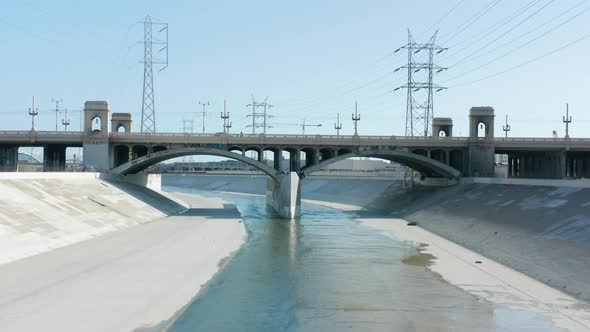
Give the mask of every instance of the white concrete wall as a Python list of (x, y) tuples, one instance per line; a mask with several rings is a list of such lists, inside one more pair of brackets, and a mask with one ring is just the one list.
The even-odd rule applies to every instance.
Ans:
[(135, 188), (133, 194), (127, 193), (122, 186), (116, 186), (99, 179), (99, 173), (0, 173), (0, 264), (5, 263), (98, 236), (105, 233), (130, 227), (164, 217), (165, 213), (141, 200), (141, 189)]

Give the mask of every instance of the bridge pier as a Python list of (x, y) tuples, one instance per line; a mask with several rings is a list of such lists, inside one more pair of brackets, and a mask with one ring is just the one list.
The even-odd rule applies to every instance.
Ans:
[(294, 172), (298, 173), (300, 171), (301, 167), (301, 162), (300, 151), (298, 150), (289, 150), (290, 160), (290, 172)]
[(267, 205), (271, 206), (279, 215), (282, 218), (292, 219), (300, 216), (300, 207), (301, 203), (300, 190), (300, 179), (297, 172), (290, 172), (281, 176), (279, 181), (272, 179), (267, 180), (267, 190), (266, 195)]
[(66, 145), (49, 144), (44, 147), (44, 157), (43, 164), (44, 172), (61, 172), (65, 171), (66, 157)]
[(283, 161), (282, 152), (280, 149), (275, 150), (277, 151), (273, 151), (274, 156), (273, 161), (273, 168), (278, 171), (281, 172), (282, 172), (282, 159)]
[(561, 151), (559, 152), (530, 152), (508, 153), (508, 177), (530, 178), (563, 179), (574, 171), (571, 167), (573, 164), (566, 157), (565, 152)]
[(0, 145), (0, 171), (5, 172), (16, 172), (18, 167), (18, 146), (12, 145)]
[(574, 152), (570, 152), (567, 156), (565, 162), (566, 166), (566, 176), (570, 178), (590, 178), (590, 153)]

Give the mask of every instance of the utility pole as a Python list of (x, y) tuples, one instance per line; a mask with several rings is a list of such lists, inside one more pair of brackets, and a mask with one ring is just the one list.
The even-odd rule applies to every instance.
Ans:
[(35, 108), (35, 98), (33, 95), (32, 100), (32, 106), (29, 110), (28, 114), (32, 117), (32, 124), (31, 131), (35, 131), (35, 117), (39, 115), (38, 110), (39, 109)]
[[(447, 69), (434, 64), (434, 55), (448, 50), (436, 44), (437, 30), (427, 43), (423, 44), (415, 42), (408, 28), (408, 43), (394, 51), (394, 53), (406, 48), (408, 55), (408, 63), (404, 66), (394, 69), (394, 73), (402, 69), (407, 69), (407, 83), (393, 90), (407, 89), (406, 125), (405, 136), (429, 136), (432, 130), (431, 126), (434, 112), (434, 106), (433, 102), (434, 90), (438, 92), (447, 88), (433, 84), (433, 77), (435, 72), (438, 73)], [(422, 51), (427, 51), (427, 57), (426, 61), (416, 61), (417, 54)], [(424, 101), (417, 101), (416, 94), (421, 90), (427, 92), (419, 97)], [(424, 71), (427, 73), (419, 77), (415, 77), (419, 71)]]
[(60, 111), (59, 108), (59, 103), (64, 101), (63, 100), (63, 99), (52, 98), (52, 102), (55, 102), (56, 104), (55, 113), (56, 111), (55, 120), (55, 130), (57, 133), (58, 129), (58, 115)]
[(64, 127), (64, 131), (67, 131), (67, 128), (70, 124), (70, 119), (68, 117), (67, 109), (66, 107), (65, 112), (64, 119), (62, 119), (62, 124)]
[(202, 105), (203, 110), (202, 111), (202, 133), (205, 133), (205, 124), (206, 110), (206, 106), (209, 106), (210, 104), (209, 102), (203, 103), (202, 104), (199, 100), (199, 105)]
[(509, 138), (508, 137), (508, 133), (511, 129), (510, 125), (508, 123), (508, 115), (506, 115), (506, 119), (505, 122), (506, 120), (505, 124), (506, 123), (503, 127), (503, 131), (505, 132), (505, 139)]
[(360, 121), (360, 114), (358, 114), (358, 105), (356, 101), (355, 102), (355, 112), (352, 116), (352, 120), (354, 123), (354, 136), (358, 136), (358, 121)]
[(566, 114), (567, 115), (563, 116), (563, 123), (565, 123), (566, 127), (566, 133), (565, 138), (568, 139), (569, 139), (569, 125), (572, 121), (572, 117), (570, 116), (569, 115), (569, 105), (570, 104), (566, 103)]
[(226, 101), (224, 98), (224, 111), (221, 113), (220, 114), (221, 119), (223, 119), (223, 133), (226, 134), (229, 132), (227, 131), (231, 126), (231, 124), (228, 128), (228, 123), (230, 116), (228, 111), (227, 113), (227, 108)]
[(301, 125), (302, 131), (302, 135), (305, 135), (305, 128), (308, 127), (320, 127), (323, 125), (321, 124), (306, 124), (306, 119), (303, 119), (303, 121)]
[(227, 134), (229, 134), (229, 130), (232, 126), (232, 124), (233, 123), (229, 122), (225, 125), (226, 133)]
[(342, 128), (342, 125), (339, 119), (339, 113), (337, 113), (337, 121), (334, 126), (334, 130), (335, 128), (337, 132), (337, 137), (339, 137), (339, 133)]
[[(152, 133), (156, 133), (155, 98), (154, 90), (153, 67), (154, 64), (164, 66), (159, 70), (162, 71), (168, 66), (168, 23), (163, 23), (153, 22), (149, 14), (142, 22), (138, 22), (144, 24), (144, 55), (143, 60), (139, 62), (144, 64), (143, 95), (142, 105), (141, 132)], [(156, 33), (158, 35), (164, 35), (164, 39), (153, 38), (153, 27), (156, 26), (160, 28)], [(159, 50), (156, 50), (154, 58), (153, 45), (158, 45)], [(164, 53), (164, 59), (160, 59), (158, 55)]]

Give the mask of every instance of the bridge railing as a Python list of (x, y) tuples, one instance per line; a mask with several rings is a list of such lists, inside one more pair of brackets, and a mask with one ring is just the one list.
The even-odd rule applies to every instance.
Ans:
[(289, 134), (229, 134), (185, 133), (122, 133), (116, 132), (109, 135), (113, 138), (146, 138), (150, 137), (159, 138), (167, 137), (190, 138), (224, 138), (231, 139), (240, 138), (263, 139), (278, 139), (282, 138), (289, 139), (326, 140), (351, 140), (355, 139), (362, 140), (374, 140), (389, 141), (393, 140), (430, 141), (465, 141), (469, 138), (461, 137), (434, 137), (388, 136), (368, 135), (364, 136), (342, 135), (311, 135)]
[(77, 131), (35, 131), (27, 130), (29, 131), (18, 130), (14, 131), (6, 130), (0, 130), (0, 135), (5, 136), (22, 136), (29, 135), (50, 136), (54, 135), (57, 136), (78, 136), (83, 134), (83, 132)]

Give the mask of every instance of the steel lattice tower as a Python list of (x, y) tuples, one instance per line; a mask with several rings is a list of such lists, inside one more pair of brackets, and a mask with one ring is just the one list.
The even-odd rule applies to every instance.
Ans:
[[(423, 44), (415, 42), (410, 31), (408, 29), (408, 43), (402, 47), (398, 48), (395, 52), (406, 49), (408, 53), (408, 64), (394, 70), (407, 69), (407, 84), (399, 87), (394, 90), (407, 89), (406, 121), (405, 136), (428, 136), (432, 135), (432, 130), (431, 126), (434, 113), (434, 106), (433, 99), (434, 91), (439, 91), (447, 89), (433, 83), (434, 74), (447, 69), (434, 64), (434, 54), (438, 54), (448, 49), (436, 45), (437, 30), (427, 43)], [(417, 54), (424, 51), (428, 53), (424, 57)]]
[[(168, 25), (165, 23), (154, 23), (149, 15), (147, 16), (143, 22), (144, 28), (144, 57), (142, 63), (144, 63), (143, 97), (142, 107), (141, 128), (141, 132), (152, 133), (156, 133), (156, 123), (155, 102), (154, 85), (153, 64), (161, 64), (165, 66), (160, 71), (164, 70), (168, 65)], [(166, 51), (165, 61), (161, 61), (153, 58), (153, 44), (159, 44), (164, 46), (156, 52)], [(153, 25), (159, 25), (164, 27), (157, 33), (162, 33), (165, 29), (165, 41), (153, 40)]]

